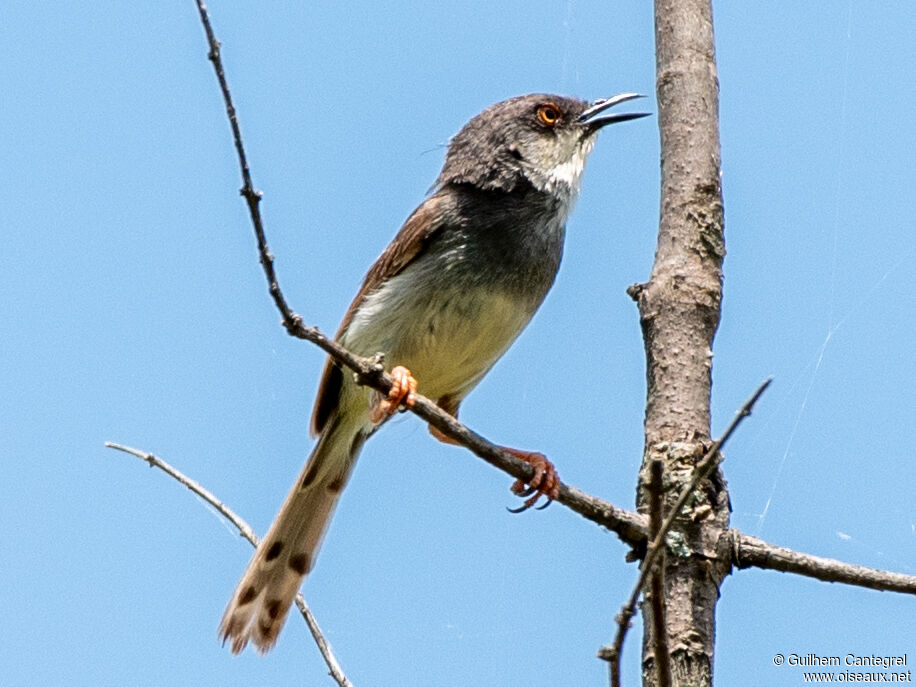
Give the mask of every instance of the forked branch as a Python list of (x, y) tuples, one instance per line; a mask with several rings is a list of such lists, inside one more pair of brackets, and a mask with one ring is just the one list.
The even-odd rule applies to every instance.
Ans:
[(739, 410), (721, 437), (715, 441), (695, 467), (691, 480), (683, 489), (649, 545), (641, 565), (640, 574), (627, 602), (616, 617), (618, 628), (614, 642), (610, 647), (603, 647), (599, 652), (599, 657), (609, 661), (611, 668), (611, 687), (620, 687), (620, 658), (625, 637), (636, 609), (637, 602), (643, 591), (657, 559), (664, 551), (666, 537), (675, 522), (681, 515), (681, 511), (699, 484), (708, 478), (721, 461), (722, 457), (720, 451), (744, 418), (748, 417), (757, 401), (773, 380), (767, 378)]

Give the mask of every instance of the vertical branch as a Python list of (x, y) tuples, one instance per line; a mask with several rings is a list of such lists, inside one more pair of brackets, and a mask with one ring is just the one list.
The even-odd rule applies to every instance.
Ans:
[[(712, 344), (719, 321), (724, 244), (718, 128), (718, 91), (710, 0), (655, 0), (655, 18), (659, 120), (661, 139), (661, 207), (657, 251), (649, 283), (631, 287), (629, 293), (638, 303), (647, 360), (647, 400), (645, 422), (645, 448), (637, 500), (640, 511), (648, 511), (650, 465), (657, 459), (664, 463), (671, 494), (681, 493), (709, 443)], [(714, 615), (719, 585), (729, 566), (721, 549), (728, 523), (728, 499), (723, 479), (716, 472), (694, 492), (669, 534), (679, 544), (668, 552), (663, 579), (673, 684), (711, 685), (714, 648)], [(656, 685), (657, 673), (650, 669), (655, 643), (649, 608), (644, 608), (643, 684)]]
[[(670, 657), (667, 639), (664, 588), (664, 571), (665, 559), (664, 544), (662, 544), (658, 558), (651, 572), (650, 590), (648, 595), (651, 609), (653, 641), (653, 658), (656, 671), (658, 687), (671, 687), (671, 674)], [(650, 500), (649, 511), (649, 529), (650, 541), (657, 537), (662, 526), (663, 514), (663, 478), (664, 462), (655, 459), (650, 466), (649, 496)]]
[(710, 0), (656, 0), (657, 91), (661, 140), (661, 209), (657, 250), (649, 284), (630, 288), (638, 302), (646, 349), (648, 387), (646, 417), (647, 441), (702, 441), (709, 438), (712, 343), (720, 318), (722, 263), (725, 254), (720, 179), (720, 159), (718, 129), (718, 84), (715, 65)]

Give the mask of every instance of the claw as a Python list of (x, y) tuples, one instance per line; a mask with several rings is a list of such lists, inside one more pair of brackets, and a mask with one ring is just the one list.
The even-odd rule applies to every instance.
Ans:
[(521, 480), (516, 480), (510, 488), (510, 491), (517, 496), (524, 498), (527, 498), (537, 491), (537, 486), (528, 486)]
[[(526, 500), (521, 507), (513, 509), (507, 507), (508, 512), (515, 514), (521, 513), (531, 508), (540, 499), (543, 494), (539, 493), (536, 493)], [(535, 509), (538, 510), (543, 510), (551, 504), (553, 500), (552, 498), (548, 497), (548, 501)]]
[(403, 404), (406, 409), (414, 406), (417, 382), (408, 369), (402, 366), (396, 366), (391, 370), (392, 384), (387, 397), (378, 400), (371, 406), (369, 416), (370, 421), (377, 424), (393, 416)]
[(520, 451), (503, 447), (507, 452), (532, 466), (535, 472), (533, 477), (527, 484), (522, 480), (517, 480), (510, 488), (515, 495), (526, 499), (520, 507), (514, 509), (506, 508), (509, 512), (517, 514), (526, 511), (536, 504), (542, 496), (547, 496), (547, 502), (539, 506), (536, 510), (544, 510), (558, 495), (560, 482), (556, 471), (552, 463), (541, 453)]

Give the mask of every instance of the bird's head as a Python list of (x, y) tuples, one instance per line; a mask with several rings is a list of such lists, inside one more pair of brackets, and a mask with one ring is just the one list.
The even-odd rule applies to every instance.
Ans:
[(568, 200), (577, 194), (586, 159), (594, 144), (598, 131), (608, 124), (644, 117), (647, 113), (602, 114), (615, 105), (640, 97), (636, 94), (628, 93), (590, 103), (579, 99), (549, 94), (528, 94), (494, 104), (469, 121), (451, 140), (443, 169), (437, 181), (438, 187), (451, 183), (472, 185), (482, 189), (510, 192), (527, 182), (539, 190)]

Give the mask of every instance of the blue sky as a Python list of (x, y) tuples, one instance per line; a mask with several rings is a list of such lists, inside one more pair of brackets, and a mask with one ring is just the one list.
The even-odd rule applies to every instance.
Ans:
[[(293, 616), (272, 655), (234, 658), (216, 642), (216, 624), (251, 550), (204, 505), (165, 476), (102, 446), (107, 439), (155, 452), (206, 485), (264, 532), (310, 448), (306, 427), (323, 355), (282, 331), (258, 266), (229, 134), (193, 1), (41, 3), (8, 0), (0, 28), (0, 150), (5, 201), (0, 207), (0, 394), (0, 519), (6, 536), (0, 559), (0, 602), (7, 628), (0, 646), (0, 670), (6, 685), (143, 685), (331, 684), (302, 623)], [(916, 574), (916, 471), (912, 435), (916, 278), (913, 64), (916, 8), (908, 3), (719, 3), (716, 8), (727, 248), (723, 318), (715, 346), (713, 405), (715, 432), (766, 375), (776, 381), (726, 450), (734, 526), (774, 543), (862, 564)], [(635, 89), (655, 111), (652, 17), (647, 3), (509, 1), (497, 3), (231, 3), (210, 3), (287, 298), (308, 321), (332, 333), (365, 271), (436, 178), (447, 139), (485, 105), (521, 93), (546, 90), (593, 99)], [(605, 685), (606, 666), (594, 657), (636, 577), (618, 540), (560, 506), (516, 517), (505, 512), (510, 480), (460, 449), (437, 444), (416, 418), (404, 415), (368, 443), (305, 592), (344, 668), (357, 685)], [(461, 408), (464, 421), (496, 442), (544, 451), (570, 484), (631, 507), (642, 445), (644, 359), (636, 309), (624, 289), (650, 274), (658, 214), (658, 122), (653, 117), (604, 130), (589, 164), (557, 284), (529, 329)], [(800, 685), (799, 669), (772, 666), (773, 654), (916, 653), (914, 599), (753, 570), (728, 577), (718, 609), (717, 679), (722, 684)], [(623, 669), (627, 685), (638, 681), (639, 627), (630, 636)]]

